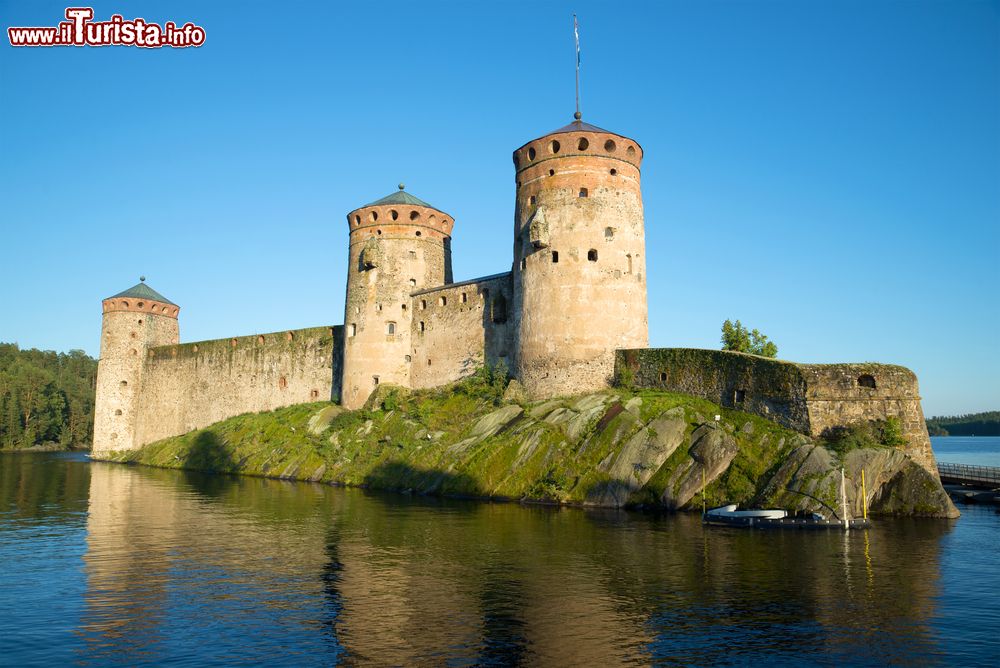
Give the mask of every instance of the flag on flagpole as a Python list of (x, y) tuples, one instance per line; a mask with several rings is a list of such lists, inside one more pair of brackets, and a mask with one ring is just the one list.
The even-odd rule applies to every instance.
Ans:
[(575, 14), (574, 17), (574, 33), (576, 45), (577, 63), (578, 68), (580, 64), (580, 48), (579, 37), (578, 24), (577, 19)]

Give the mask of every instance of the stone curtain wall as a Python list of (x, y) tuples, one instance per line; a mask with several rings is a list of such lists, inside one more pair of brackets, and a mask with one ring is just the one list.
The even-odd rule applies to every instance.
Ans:
[(916, 376), (904, 367), (875, 363), (814, 365), (798, 364), (728, 351), (685, 349), (636, 349), (616, 351), (616, 378), (637, 388), (660, 389), (698, 396), (727, 407), (759, 415), (811, 436), (820, 436), (828, 429), (862, 421), (899, 417), (908, 445), (903, 449), (936, 477), (937, 472), (922, 412)]
[(493, 366), (502, 359), (513, 372), (512, 351), (512, 302), (510, 272), (414, 293), (412, 297), (412, 321), (411, 338), (412, 344), (410, 384), (414, 388), (429, 388), (453, 382), (472, 373), (485, 362)]
[(894, 416), (900, 418), (903, 434), (909, 444), (908, 453), (929, 470), (937, 471), (921, 406), (917, 378), (913, 372), (901, 366), (868, 363), (862, 364), (800, 365), (808, 388), (807, 401), (812, 435), (822, 434), (828, 428), (860, 421)]
[(711, 350), (689, 349), (636, 349), (617, 351), (616, 377), (620, 380), (629, 379), (635, 387), (666, 390), (698, 396), (723, 406), (760, 415), (801, 433), (809, 433), (809, 415), (806, 403), (806, 384), (798, 365), (746, 354)]
[(168, 437), (182, 434), (243, 413), (266, 411), (295, 404), (339, 399), (343, 328), (339, 326), (314, 328), (150, 348), (146, 359), (136, 424), (135, 448)]

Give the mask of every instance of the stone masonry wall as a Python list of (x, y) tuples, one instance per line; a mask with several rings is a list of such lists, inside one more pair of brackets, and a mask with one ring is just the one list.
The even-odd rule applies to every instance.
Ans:
[(410, 382), (412, 388), (429, 388), (453, 382), (474, 372), (476, 368), (486, 363), (494, 365), (502, 359), (510, 369), (513, 363), (510, 357), (513, 344), (512, 319), (510, 311), (512, 307), (510, 272), (417, 292), (412, 295), (412, 310), (413, 314), (411, 336), (412, 345)]
[(798, 365), (746, 354), (711, 350), (687, 349), (635, 349), (618, 351), (616, 375), (619, 380), (629, 376), (634, 387), (666, 390), (700, 397), (729, 408), (734, 408), (766, 417), (797, 431), (809, 433), (809, 416), (806, 400), (806, 384)]
[(150, 348), (145, 363), (136, 419), (135, 447), (171, 436), (182, 434), (243, 413), (266, 411), (281, 407), (314, 401), (326, 401), (339, 399), (343, 327), (314, 328)]
[(926, 467), (936, 471), (935, 463), (921, 405), (916, 375), (908, 369), (893, 365), (867, 363), (860, 364), (799, 365), (806, 380), (810, 427), (813, 435), (820, 435), (829, 428), (865, 420), (882, 419), (892, 415), (900, 419), (904, 438), (909, 442), (909, 454)]
[(916, 376), (904, 367), (882, 364), (798, 364), (728, 351), (685, 349), (635, 349), (618, 351), (616, 355), (616, 377), (639, 388), (660, 389), (698, 396), (727, 407), (759, 415), (811, 436), (819, 436), (832, 428), (869, 420), (899, 419), (907, 442), (904, 450), (936, 477), (937, 471), (922, 413)]

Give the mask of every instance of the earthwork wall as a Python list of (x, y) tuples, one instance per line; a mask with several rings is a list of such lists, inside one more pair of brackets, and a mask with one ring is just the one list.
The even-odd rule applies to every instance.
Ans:
[(907, 443), (906, 452), (936, 476), (937, 472), (921, 407), (916, 375), (904, 367), (882, 364), (798, 364), (728, 351), (689, 349), (634, 349), (618, 351), (616, 357), (616, 377), (638, 388), (660, 389), (698, 396), (727, 407), (763, 416), (803, 433), (818, 437), (831, 428), (862, 421), (898, 417)]
[(339, 400), (343, 326), (314, 328), (150, 348), (145, 361), (135, 438), (136, 447), (168, 437), (185, 433), (243, 413), (266, 411), (286, 406), (314, 401)]

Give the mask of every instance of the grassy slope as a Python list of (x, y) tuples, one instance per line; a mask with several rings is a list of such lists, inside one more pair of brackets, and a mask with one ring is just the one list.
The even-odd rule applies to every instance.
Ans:
[[(674, 407), (682, 408), (688, 433), (717, 414), (722, 415), (722, 426), (735, 437), (740, 451), (729, 470), (706, 489), (707, 503), (749, 501), (772, 470), (804, 437), (761, 418), (726, 409), (697, 398), (674, 393), (609, 391), (604, 406), (586, 411), (591, 396), (525, 404), (525, 414), (505, 423), (496, 435), (471, 440), (477, 421), (499, 409), (480, 387), (467, 383), (439, 390), (421, 392), (388, 401), (393, 410), (365, 410), (345, 412), (327, 403), (306, 404), (266, 413), (239, 416), (203, 429), (148, 445), (140, 451), (116, 454), (113, 459), (156, 466), (230, 472), (439, 494), (509, 498), (568, 503), (585, 503), (590, 492), (609, 480), (599, 466), (649, 420)], [(672, 471), (688, 458), (687, 440), (629, 500), (633, 503), (657, 503)], [(310, 419), (333, 417), (326, 428), (309, 429)], [(566, 422), (554, 417), (560, 415), (577, 419)], [(628, 403), (630, 411), (615, 405)]]

